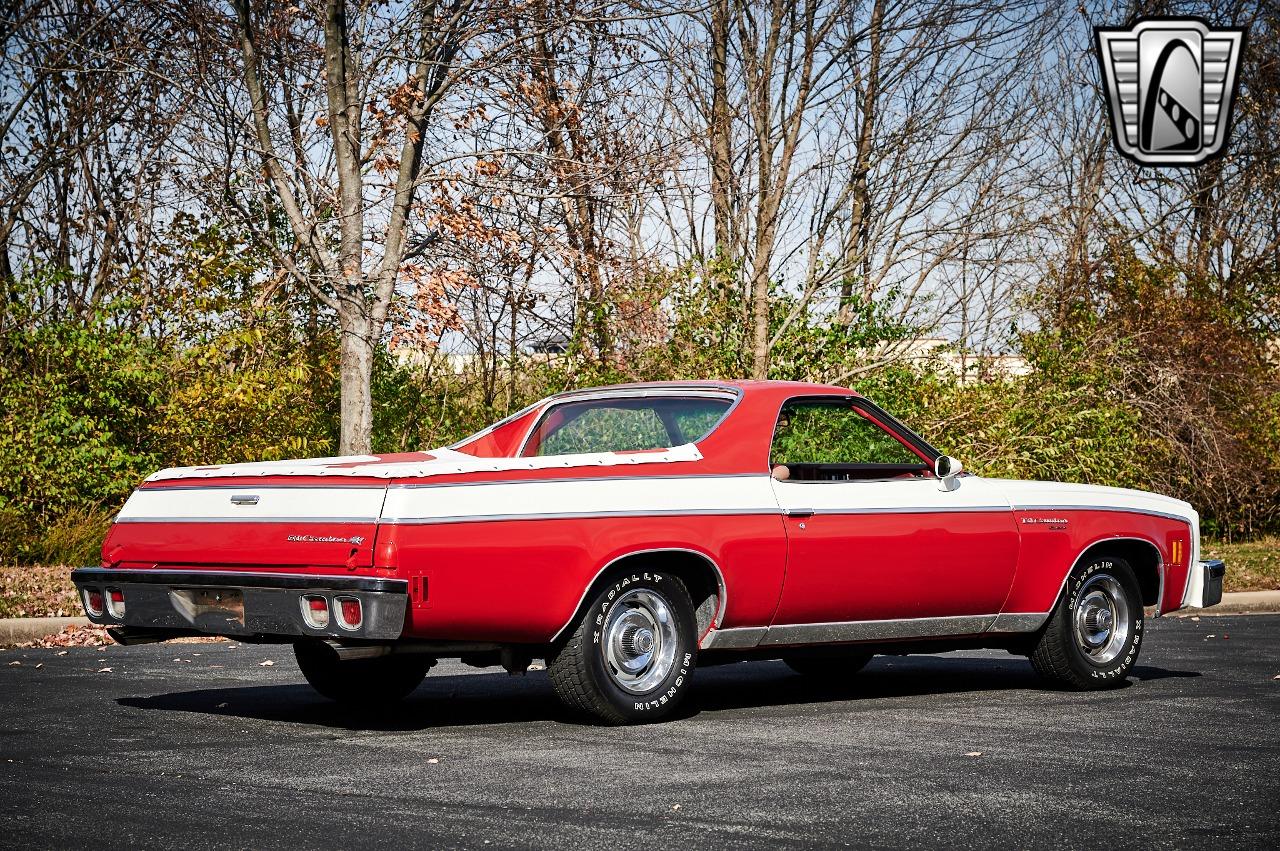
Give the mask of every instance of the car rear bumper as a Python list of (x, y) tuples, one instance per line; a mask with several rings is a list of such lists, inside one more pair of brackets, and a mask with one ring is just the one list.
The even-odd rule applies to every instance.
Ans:
[[(87, 567), (73, 570), (71, 576), (90, 621), (111, 627), (246, 637), (305, 637), (380, 640), (398, 639), (403, 632), (408, 596), (407, 581), (374, 577), (158, 569), (126, 570)], [(115, 590), (123, 595), (123, 613), (107, 605), (96, 615), (85, 602), (90, 590), (106, 595)], [(342, 627), (336, 611), (338, 598), (359, 600), (361, 617), (357, 628)], [(322, 627), (313, 626), (304, 615), (307, 603), (304, 597), (323, 597), (329, 605), (328, 623)]]

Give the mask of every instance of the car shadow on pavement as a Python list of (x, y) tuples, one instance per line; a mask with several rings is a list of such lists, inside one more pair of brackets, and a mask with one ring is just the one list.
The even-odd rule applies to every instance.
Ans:
[[(422, 687), (402, 703), (374, 710), (351, 709), (321, 698), (307, 685), (272, 685), (204, 689), (117, 699), (120, 705), (137, 709), (193, 713), (330, 727), (335, 729), (395, 732), (478, 725), (546, 721), (576, 724), (584, 722), (558, 704), (544, 671), (515, 677), (500, 673), (429, 676)], [(747, 662), (700, 669), (692, 695), (677, 717), (690, 718), (702, 713), (754, 708), (984, 692), (1044, 692), (1056, 689), (1035, 675), (1025, 659), (910, 657), (879, 657), (858, 675), (837, 681), (796, 675), (781, 662)], [(1169, 678), (1200, 677), (1199, 673), (1139, 665), (1132, 678), (1144, 682)], [(1119, 688), (1132, 687), (1129, 680)]]

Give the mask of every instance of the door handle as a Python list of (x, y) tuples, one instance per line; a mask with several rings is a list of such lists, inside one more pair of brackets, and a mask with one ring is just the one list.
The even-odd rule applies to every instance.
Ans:
[(798, 518), (806, 518), (811, 517), (815, 514), (815, 510), (811, 508), (789, 508), (784, 509), (784, 513), (787, 517)]

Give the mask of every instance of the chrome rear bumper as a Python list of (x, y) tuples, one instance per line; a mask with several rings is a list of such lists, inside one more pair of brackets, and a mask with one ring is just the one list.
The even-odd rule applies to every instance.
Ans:
[[(87, 567), (73, 570), (71, 576), (90, 621), (101, 625), (139, 630), (249, 637), (299, 636), (378, 640), (399, 639), (403, 630), (408, 597), (408, 581), (372, 577), (161, 569), (129, 570)], [(304, 617), (304, 595), (324, 597), (332, 607), (335, 596), (360, 600), (362, 616), (359, 626), (351, 630), (340, 626), (336, 616), (331, 615), (325, 628), (315, 628)], [(113, 590), (123, 593), (124, 611), (119, 617), (107, 606), (97, 615), (84, 603), (89, 590), (107, 595)]]

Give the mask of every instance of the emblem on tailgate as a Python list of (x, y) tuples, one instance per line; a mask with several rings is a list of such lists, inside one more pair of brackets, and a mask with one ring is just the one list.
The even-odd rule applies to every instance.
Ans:
[(292, 534), (287, 537), (287, 542), (304, 543), (346, 543), (356, 546), (360, 546), (366, 539), (362, 536), (356, 535), (347, 537), (301, 534)]
[(233, 494), (230, 498), (231, 503), (235, 505), (257, 505), (260, 498), (257, 494)]

